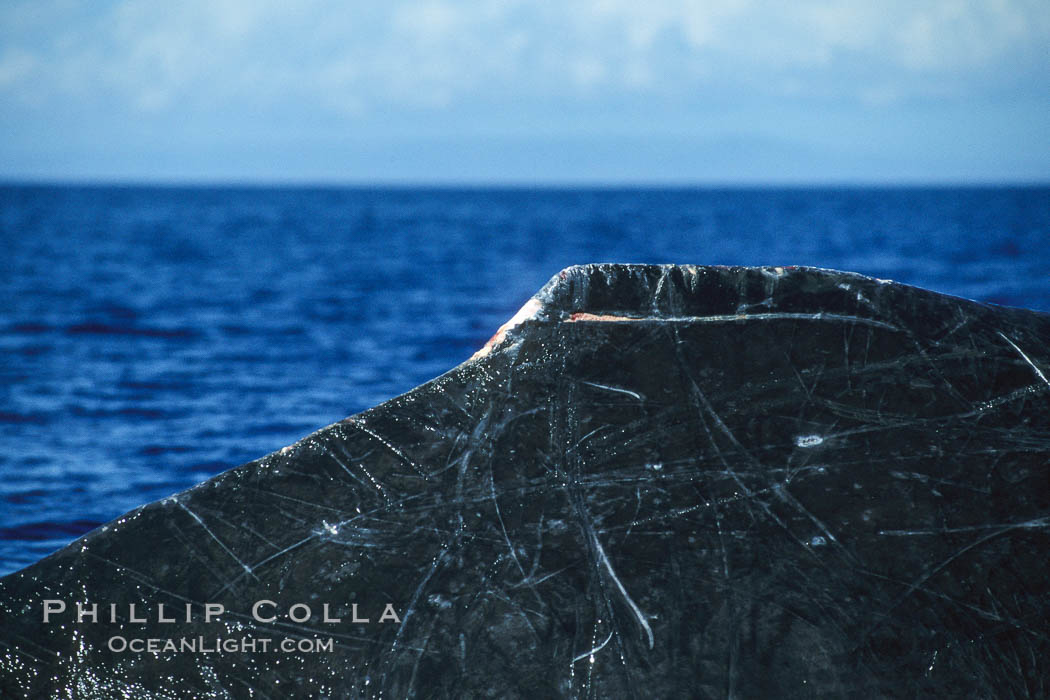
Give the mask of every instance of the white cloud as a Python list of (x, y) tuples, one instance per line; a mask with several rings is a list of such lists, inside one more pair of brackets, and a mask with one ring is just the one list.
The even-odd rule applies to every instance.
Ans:
[(597, 0), (559, 4), (488, 0), (464, 5), (444, 0), (398, 0), (381, 6), (351, 7), (312, 0), (290, 3), (267, 0), (205, 0), (124, 2), (76, 15), (64, 4), (39, 0), (33, 3), (17, 2), (0, 9), (0, 90), (9, 95), (27, 91), (31, 82), (57, 100), (80, 99), (86, 93), (102, 94), (144, 112), (176, 109), (190, 101), (254, 103), (261, 109), (287, 99), (352, 114), (399, 105), (439, 108), (471, 100), (570, 101), (605, 89), (611, 96), (625, 90), (672, 98), (715, 83), (725, 89), (772, 96), (816, 94), (880, 104), (918, 94), (943, 95), (945, 81), (967, 91), (972, 71), (994, 72), (1024, 62), (1050, 71), (1045, 47), (1050, 37), (1050, 4), (1043, 0), (937, 0), (881, 3), (811, 0), (776, 5), (745, 0)]

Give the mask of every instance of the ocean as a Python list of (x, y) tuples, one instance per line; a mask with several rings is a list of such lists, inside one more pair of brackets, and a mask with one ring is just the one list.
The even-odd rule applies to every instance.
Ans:
[(274, 451), (322, 427), (404, 392), (468, 359), (547, 280), (565, 266), (592, 261), (745, 265), (804, 265), (849, 270), (985, 302), (1050, 311), (1050, 188), (534, 189), (3, 186), (0, 197), (0, 575), (22, 568), (132, 508), (183, 490), (223, 470)]

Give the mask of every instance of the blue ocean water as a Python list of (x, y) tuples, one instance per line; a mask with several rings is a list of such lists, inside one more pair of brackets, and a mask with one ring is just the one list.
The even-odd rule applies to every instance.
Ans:
[(7, 186), (0, 193), (0, 574), (23, 567), (133, 507), (178, 492), (230, 467), (271, 452), (323, 426), (410, 389), (465, 360), (551, 276), (570, 264), (607, 261), (763, 265), (808, 265), (856, 271), (986, 302), (1050, 311), (1050, 188), (713, 190), (707, 189), (384, 189), (67, 187)]

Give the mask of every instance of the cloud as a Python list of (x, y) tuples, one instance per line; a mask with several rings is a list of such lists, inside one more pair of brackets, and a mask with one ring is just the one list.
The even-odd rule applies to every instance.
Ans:
[(1043, 0), (893, 0), (877, 3), (843, 0), (796, 0), (785, 4), (750, 0), (580, 0), (568, 4), (522, 0), (390, 0), (384, 3), (339, 3), (320, 0), (147, 0), (80, 3), (70, 0), (4, 0), (0, 13), (0, 175), (139, 176), (301, 177), (514, 178), (610, 177), (614, 179), (741, 176), (748, 168), (759, 181), (781, 172), (794, 179), (853, 176), (879, 166), (882, 179), (905, 173), (1008, 173), (1045, 178), (1050, 157), (1046, 108), (1050, 85), (1050, 4)]
[(866, 101), (899, 99), (915, 93), (938, 97), (944, 90), (923, 90), (934, 81), (950, 81), (960, 91), (985, 89), (971, 77), (1026, 65), (1032, 73), (1049, 68), (1045, 48), (1050, 35), (1050, 6), (1043, 0), (1013, 0), (864, 3), (826, 0), (773, 5), (746, 0), (694, 1), (593, 0), (560, 4), (484, 0), (470, 5), (442, 0), (401, 0), (366, 9), (309, 0), (293, 3), (264, 0), (187, 0), (175, 3), (154, 0), (94, 5), (94, 11), (71, 12), (65, 3), (39, 0), (8, 5), (0, 12), (4, 52), (0, 58), (0, 89), (9, 95), (34, 88), (63, 101), (90, 91), (142, 112), (176, 109), (195, 100), (265, 106), (286, 97), (353, 113), (400, 105), (440, 109), (471, 100), (569, 101), (592, 98), (601, 89), (673, 97), (698, 89), (729, 87), (760, 94), (776, 95), (784, 84), (795, 84), (794, 95), (810, 93)]

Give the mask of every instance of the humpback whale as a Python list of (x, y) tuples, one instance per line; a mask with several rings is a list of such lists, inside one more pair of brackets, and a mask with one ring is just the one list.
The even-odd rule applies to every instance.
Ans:
[(1046, 697), (1050, 689), (1050, 315), (991, 306), (855, 274), (810, 268), (602, 264), (571, 267), (557, 275), (469, 361), (401, 396), (327, 427), (283, 449), (120, 517), (41, 561), (0, 580), (0, 693), (5, 697), (111, 698), (460, 697)]

